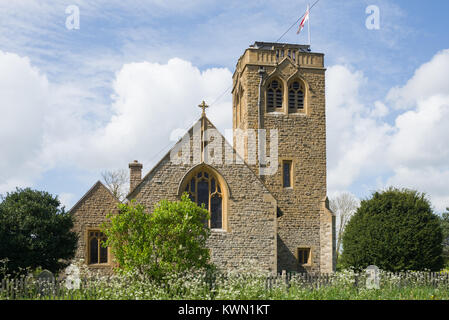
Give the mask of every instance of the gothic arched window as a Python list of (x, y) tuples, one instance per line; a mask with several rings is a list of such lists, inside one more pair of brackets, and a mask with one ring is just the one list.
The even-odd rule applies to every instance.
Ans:
[(289, 86), (288, 95), (288, 108), (290, 113), (293, 113), (304, 110), (305, 92), (304, 87), (301, 82), (297, 81), (293, 81)]
[(267, 88), (267, 111), (270, 112), (275, 111), (279, 111), (282, 109), (283, 97), (283, 92), (282, 83), (279, 81), (275, 79), (270, 82)]
[(205, 207), (210, 213), (211, 217), (207, 224), (212, 229), (223, 229), (223, 195), (222, 188), (219, 183), (217, 177), (208, 170), (203, 169), (197, 172), (187, 183), (184, 191), (188, 193), (192, 201), (197, 203), (200, 207), (203, 203)]
[(88, 264), (99, 264), (108, 263), (108, 248), (103, 246), (103, 244), (106, 240), (106, 236), (101, 232), (97, 230), (92, 230), (88, 232), (88, 250), (89, 254), (88, 259)]

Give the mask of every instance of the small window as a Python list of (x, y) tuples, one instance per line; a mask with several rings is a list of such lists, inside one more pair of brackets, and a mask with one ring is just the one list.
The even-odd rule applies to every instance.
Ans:
[(292, 161), (288, 160), (284, 160), (283, 163), (283, 187), (286, 188), (291, 188), (292, 186)]
[(89, 234), (88, 241), (88, 258), (89, 256), (88, 264), (104, 264), (108, 263), (108, 248), (103, 246), (106, 240), (106, 236), (102, 233), (98, 231), (89, 231), (88, 236)]
[(299, 265), (310, 264), (310, 248), (298, 248), (297, 251), (297, 257)]

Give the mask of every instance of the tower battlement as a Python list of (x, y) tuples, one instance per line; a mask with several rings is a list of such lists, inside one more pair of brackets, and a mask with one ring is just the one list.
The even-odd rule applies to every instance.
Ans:
[(287, 57), (295, 65), (306, 68), (316, 68), (320, 69), (324, 68), (324, 54), (310, 51), (310, 46), (306, 45), (282, 43), (260, 42), (256, 42), (248, 47), (239, 59), (236, 66), (236, 72), (241, 73), (247, 65), (275, 66), (280, 63)]

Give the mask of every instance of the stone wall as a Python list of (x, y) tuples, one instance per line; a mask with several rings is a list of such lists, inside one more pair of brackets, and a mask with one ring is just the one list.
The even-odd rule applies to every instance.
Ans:
[[(225, 150), (221, 154), (221, 163), (208, 164), (199, 162), (194, 164), (194, 158), (200, 159), (198, 145), (193, 142), (194, 133), (192, 128), (189, 132), (191, 139), (189, 141), (191, 148), (190, 164), (174, 164), (169, 153), (143, 178), (141, 184), (129, 195), (129, 199), (135, 199), (151, 210), (157, 202), (163, 199), (174, 200), (179, 200), (181, 192), (180, 187), (184, 179), (190, 171), (202, 166), (206, 166), (221, 176), (228, 191), (226, 209), (227, 228), (223, 230), (212, 230), (207, 245), (211, 250), (212, 261), (221, 269), (234, 269), (240, 267), (246, 263), (256, 263), (261, 269), (275, 272), (277, 267), (276, 254), (276, 202), (269, 191), (245, 163), (227, 164), (225, 160)], [(214, 129), (213, 125), (204, 117), (206, 128)], [(221, 146), (223, 151), (226, 147), (233, 149), (223, 140)]]
[[(261, 128), (268, 130), (278, 129), (278, 169), (275, 175), (260, 176), (262, 180), (277, 200), (279, 209), (278, 226), (278, 270), (304, 271), (317, 272), (334, 269), (333, 263), (328, 251), (324, 254), (323, 248), (333, 247), (332, 232), (323, 231), (322, 202), (326, 197), (326, 140), (325, 99), (325, 73), (322, 54), (302, 52), (299, 59), (294, 60), (285, 54), (283, 58), (273, 55), (277, 49), (265, 50), (248, 48), (239, 60), (233, 78), (234, 84), (233, 97), (235, 114), (239, 107), (244, 112), (239, 122), (234, 115), (234, 128), (249, 129), (258, 129), (259, 123)], [(265, 91), (269, 81), (274, 78), (280, 79), (284, 89), (282, 112), (266, 113), (265, 98)], [(287, 87), (294, 79), (298, 79), (304, 83), (306, 88), (305, 107), (303, 112), (289, 113), (287, 107), (288, 93)], [(291, 188), (282, 188), (282, 160), (291, 160), (293, 165), (293, 184)], [(296, 252), (297, 248), (311, 248), (311, 264), (300, 266), (297, 261)], [(262, 94), (259, 99), (260, 71), (261, 67), (265, 68), (262, 85)], [(284, 50), (298, 50), (295, 46), (282, 44), (278, 46)], [(257, 163), (250, 168), (257, 173), (259, 169)], [(262, 106), (260, 115), (259, 102)], [(246, 161), (249, 153), (245, 152)], [(236, 97), (242, 91), (242, 96)], [(237, 103), (243, 104), (237, 107)]]
[[(99, 180), (71, 210), (75, 220), (73, 230), (79, 235), (78, 246), (75, 255), (75, 259), (78, 260), (83, 259), (86, 264), (88, 263), (88, 251), (87, 244), (88, 230), (99, 230), (101, 225), (106, 219), (107, 214), (113, 212), (117, 212), (117, 204), (120, 203), (102, 183)], [(108, 249), (108, 263), (104, 264), (88, 265), (89, 269), (105, 273), (111, 272), (113, 266), (112, 261), (112, 256), (110, 250)]]

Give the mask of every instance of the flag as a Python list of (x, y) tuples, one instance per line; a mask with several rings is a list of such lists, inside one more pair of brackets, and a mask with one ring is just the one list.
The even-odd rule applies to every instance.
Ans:
[(303, 28), (305, 24), (309, 19), (309, 5), (305, 14), (300, 24), (298, 29), (297, 34), (299, 34)]

